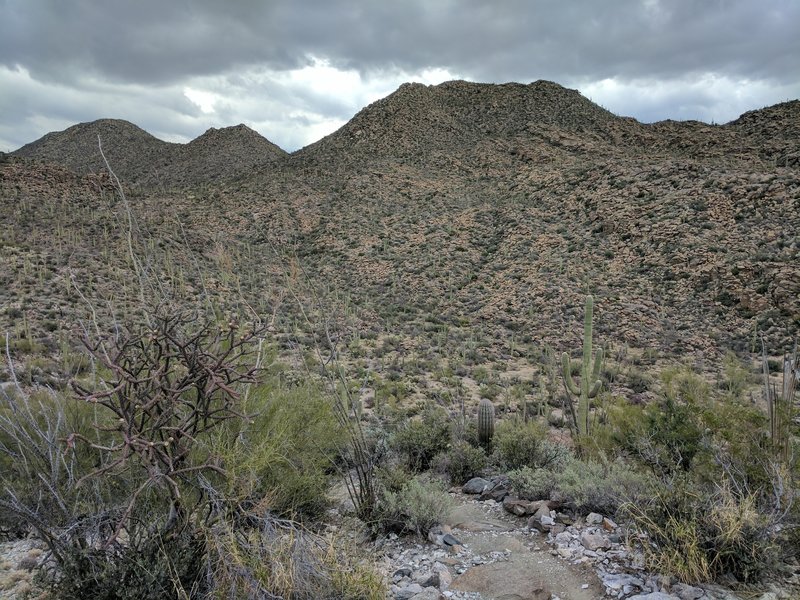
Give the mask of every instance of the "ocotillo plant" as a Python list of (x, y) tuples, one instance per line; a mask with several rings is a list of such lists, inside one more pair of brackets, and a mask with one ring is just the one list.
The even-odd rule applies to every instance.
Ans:
[(494, 419), (495, 413), (493, 403), (489, 400), (484, 398), (480, 400), (478, 411), (478, 433), (479, 443), (486, 449), (487, 453), (490, 452), (492, 439), (494, 432)]
[(585, 310), (583, 352), (580, 379), (580, 384), (576, 384), (572, 378), (570, 357), (566, 352), (562, 354), (562, 367), (565, 386), (569, 394), (578, 397), (578, 406), (577, 414), (571, 401), (570, 410), (573, 422), (573, 428), (581, 435), (586, 435), (589, 430), (589, 400), (597, 396), (602, 384), (599, 378), (603, 357), (603, 350), (598, 348), (592, 365), (593, 302), (593, 297), (589, 294), (586, 299)]

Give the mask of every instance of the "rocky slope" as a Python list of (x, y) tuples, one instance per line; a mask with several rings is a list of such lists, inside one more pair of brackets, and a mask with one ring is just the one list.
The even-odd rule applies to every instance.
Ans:
[(220, 129), (212, 128), (187, 144), (178, 144), (161, 141), (133, 124), (122, 120), (102, 119), (89, 123), (78, 124), (60, 132), (52, 132), (10, 154), (16, 156), (61, 165), (79, 174), (97, 173), (107, 170), (97, 143), (99, 137), (107, 159), (117, 175), (127, 183), (151, 189), (158, 188), (192, 187), (217, 180), (230, 180), (247, 175), (254, 168), (279, 161), (286, 156), (285, 152), (243, 124)]
[[(221, 289), (260, 296), (315, 291), (341, 330), (337, 335), (372, 356), (385, 352), (394, 361), (414, 357), (423, 372), (444, 361), (474, 365), (531, 359), (549, 345), (557, 349), (578, 348), (584, 293), (595, 293), (598, 343), (657, 356), (717, 360), (726, 350), (749, 351), (756, 330), (766, 333), (770, 349), (784, 351), (800, 326), (800, 177), (795, 157), (800, 146), (800, 102), (794, 101), (751, 112), (724, 126), (669, 121), (648, 125), (613, 115), (575, 92), (550, 82), (496, 85), (450, 82), (436, 86), (409, 84), (363, 110), (339, 131), (289, 156), (245, 126), (210, 131), (185, 146), (162, 143), (130, 124), (106, 120), (50, 135), (14, 153), (56, 162), (83, 173), (99, 168), (94, 158), (96, 133), (107, 131), (109, 158), (124, 181), (142, 185), (130, 202), (153, 240), (146, 248), (183, 270), (171, 275), (175, 285), (199, 293), (204, 282), (195, 265), (227, 271), (209, 278)], [(3, 227), (15, 264), (7, 265), (12, 315), (25, 306), (35, 322), (48, 313), (39, 302), (64, 288), (26, 273), (26, 264), (69, 264), (74, 256), (94, 257), (89, 274), (74, 265), (69, 276), (99, 288), (124, 269), (122, 236), (102, 253), (96, 231), (118, 232), (121, 212), (61, 212), (59, 201), (101, 207), (114, 194), (96, 187), (91, 201), (62, 183), (70, 176), (14, 157), (0, 175)], [(52, 231), (63, 237), (64, 256), (56, 259)], [(386, 335), (400, 338), (388, 351), (383, 346)], [(1, 326), (20, 326), (5, 313)]]

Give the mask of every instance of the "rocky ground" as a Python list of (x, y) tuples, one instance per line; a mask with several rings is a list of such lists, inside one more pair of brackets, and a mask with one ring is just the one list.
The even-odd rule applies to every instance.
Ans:
[[(433, 531), (427, 542), (392, 535), (377, 541), (377, 549), (383, 553), (383, 568), (391, 582), (391, 598), (399, 600), (436, 600), (442, 598), (470, 600), (585, 600), (605, 598), (624, 600), (773, 600), (797, 598), (800, 591), (800, 569), (792, 581), (781, 585), (769, 584), (766, 589), (738, 593), (715, 585), (691, 586), (644, 570), (642, 553), (636, 549), (636, 540), (625, 526), (596, 513), (575, 519), (548, 507), (546, 502), (526, 502), (507, 497), (501, 503), (491, 497), (492, 482), (474, 479), (462, 489), (450, 491), (457, 504), (447, 522)], [(464, 494), (464, 490), (473, 492), (486, 487), (483, 494)]]
[[(549, 508), (548, 502), (528, 502), (504, 496), (504, 480), (489, 481), (477, 478), (461, 488), (450, 490), (455, 506), (446, 522), (432, 530), (428, 540), (391, 534), (374, 541), (374, 549), (389, 586), (389, 600), (595, 600), (603, 598), (622, 600), (789, 600), (800, 597), (800, 565), (793, 576), (780, 583), (768, 583), (763, 589), (737, 592), (715, 585), (690, 586), (645, 570), (637, 537), (624, 526), (596, 512), (574, 520), (570, 515)], [(0, 543), (0, 597), (4, 600), (28, 600), (45, 597), (34, 583), (34, 571), (47, 557), (42, 543), (33, 538)]]
[(39, 597), (41, 592), (34, 583), (34, 569), (39, 566), (46, 556), (44, 545), (36, 539), (28, 538), (19, 540), (0, 543), (0, 597), (4, 600), (31, 600)]

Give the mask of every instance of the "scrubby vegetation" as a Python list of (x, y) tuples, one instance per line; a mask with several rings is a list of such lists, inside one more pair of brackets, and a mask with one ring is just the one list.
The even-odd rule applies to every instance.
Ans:
[[(478, 476), (502, 480), (520, 499), (549, 501), (576, 520), (592, 510), (624, 522), (651, 569), (686, 582), (717, 581), (730, 585), (770, 580), (799, 559), (797, 360), (780, 356), (797, 334), (797, 212), (785, 209), (799, 189), (795, 172), (773, 162), (795, 150), (765, 116), (697, 135), (683, 157), (670, 123), (668, 138), (604, 111), (551, 84), (493, 89), (455, 82), (432, 88), (410, 88), (363, 113), (352, 128), (248, 178), (126, 194), (110, 175), (79, 177), (56, 167), (6, 161), (0, 181), (0, 291), (5, 360), (0, 372), (0, 535), (37, 535), (51, 550), (38, 579), (58, 597), (189, 597), (384, 598), (384, 581), (370, 560), (347, 541), (362, 535), (425, 535), (450, 509), (446, 489)], [(420, 103), (456, 101), (463, 138), (439, 141), (435, 151), (408, 144), (406, 122), (392, 139), (359, 133), (381, 131), (381, 117), (403, 118), (406, 93)], [(518, 132), (518, 114), (548, 109), (554, 119), (578, 119), (538, 137), (498, 138), (486, 144), (486, 131)], [(628, 153), (639, 142), (648, 152), (644, 163)], [(500, 114), (510, 98), (517, 108), (508, 119)], [(356, 137), (364, 141), (357, 155), (349, 152)], [(770, 142), (766, 150), (751, 140), (763, 135)]]

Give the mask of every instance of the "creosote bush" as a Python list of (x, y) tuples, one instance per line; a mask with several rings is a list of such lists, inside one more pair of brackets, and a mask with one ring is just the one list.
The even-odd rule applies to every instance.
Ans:
[(480, 447), (476, 447), (461, 439), (452, 443), (448, 450), (436, 456), (433, 462), (433, 467), (436, 471), (447, 475), (451, 484), (459, 485), (478, 475), (487, 465), (488, 461), (484, 450)]
[(392, 449), (405, 458), (409, 469), (415, 472), (422, 472), (429, 468), (434, 457), (438, 454), (447, 449), (451, 438), (450, 419), (446, 411), (440, 407), (426, 406), (419, 418), (410, 420), (399, 428), (390, 439), (390, 445)]
[(564, 446), (549, 441), (544, 428), (536, 422), (505, 421), (498, 426), (495, 436), (493, 458), (504, 470), (512, 470), (526, 467), (557, 468), (562, 467), (569, 453)]
[(509, 472), (509, 478), (513, 489), (521, 498), (533, 500), (549, 499), (558, 500), (573, 506), (582, 514), (594, 511), (609, 515), (615, 514), (620, 507), (628, 502), (636, 502), (651, 497), (655, 480), (646, 474), (635, 471), (621, 463), (602, 464), (570, 457), (563, 468), (556, 470), (545, 468), (536, 468), (526, 467)]
[(381, 516), (382, 528), (402, 533), (414, 533), (422, 537), (426, 536), (429, 531), (434, 525), (444, 522), (453, 506), (453, 501), (447, 494), (443, 484), (423, 474), (414, 477), (407, 481), (396, 491), (385, 489), (381, 495), (379, 507)]

